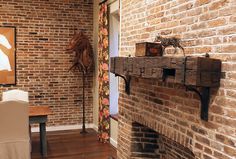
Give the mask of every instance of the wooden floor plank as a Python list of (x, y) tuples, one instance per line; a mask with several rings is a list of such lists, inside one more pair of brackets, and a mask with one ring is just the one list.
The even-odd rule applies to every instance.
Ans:
[[(109, 143), (103, 144), (105, 143), (100, 143), (97, 139), (97, 135), (95, 131), (91, 129), (88, 129), (88, 134), (82, 135), (79, 130), (58, 131), (54, 132), (47, 132), (48, 150), (48, 157), (44, 159), (110, 159), (111, 155), (114, 159), (116, 159), (116, 150)], [(33, 133), (32, 136), (32, 159), (42, 159), (40, 152), (39, 133)]]

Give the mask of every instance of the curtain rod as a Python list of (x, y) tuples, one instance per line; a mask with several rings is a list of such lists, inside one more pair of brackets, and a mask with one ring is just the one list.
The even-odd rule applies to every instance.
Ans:
[(104, 3), (108, 1), (106, 0), (104, 0), (100, 2), (99, 5), (103, 4)]
[(103, 0), (103, 1), (98, 4), (100, 5), (108, 1), (108, 5), (110, 5), (115, 2), (120, 0)]

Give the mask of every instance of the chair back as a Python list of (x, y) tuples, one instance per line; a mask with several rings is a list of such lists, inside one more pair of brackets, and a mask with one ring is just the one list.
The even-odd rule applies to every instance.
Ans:
[(30, 147), (29, 126), (29, 111), (28, 102), (22, 101), (1, 101), (0, 104), (0, 127), (1, 125), (0, 132), (0, 158), (3, 159), (30, 159)]
[(21, 101), (29, 102), (28, 92), (27, 92), (20, 90), (11, 90), (3, 92), (2, 99), (2, 101), (19, 100), (23, 100)]
[(2, 141), (19, 139), (20, 140), (29, 137), (29, 116), (28, 103), (23, 101), (6, 101), (4, 102), (0, 102), (0, 123), (1, 127), (0, 132), (0, 142)]

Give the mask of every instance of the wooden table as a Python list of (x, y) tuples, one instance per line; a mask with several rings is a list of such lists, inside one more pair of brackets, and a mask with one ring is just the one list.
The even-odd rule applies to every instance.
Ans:
[(46, 157), (47, 155), (47, 147), (46, 130), (46, 124), (48, 115), (52, 114), (52, 113), (48, 106), (30, 106), (29, 109), (29, 123), (32, 124), (36, 123), (39, 124), (40, 132), (40, 143), (41, 153), (43, 157)]

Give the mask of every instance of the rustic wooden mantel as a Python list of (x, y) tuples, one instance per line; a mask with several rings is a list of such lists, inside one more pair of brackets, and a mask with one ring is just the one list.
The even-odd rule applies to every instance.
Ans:
[[(195, 56), (179, 57), (158, 56), (154, 57), (112, 57), (111, 60), (110, 71), (116, 75), (122, 77), (125, 81), (126, 87), (126, 91), (129, 95), (129, 85), (131, 77), (150, 78), (165, 82), (168, 78), (168, 82), (183, 84), (188, 90), (196, 92), (199, 96), (201, 101), (201, 118), (204, 120), (208, 120), (208, 111), (210, 95), (210, 88), (220, 86), (221, 70), (221, 61), (217, 59), (214, 59), (206, 57), (193, 57)], [(201, 87), (201, 89), (197, 89), (197, 87)]]

